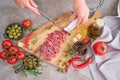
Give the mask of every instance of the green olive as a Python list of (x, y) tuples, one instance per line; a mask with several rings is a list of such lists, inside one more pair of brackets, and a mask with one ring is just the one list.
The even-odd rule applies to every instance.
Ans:
[(11, 32), (15, 32), (15, 29), (11, 29)]
[(20, 36), (21, 34), (22, 33), (18, 33), (17, 36)]
[(17, 35), (14, 31), (13, 35), (16, 36)]
[(18, 26), (16, 23), (14, 28), (16, 28), (17, 30)]
[(14, 28), (14, 25), (12, 25), (11, 28)]
[(16, 33), (19, 33), (21, 31), (17, 29), (16, 28)]
[(9, 35), (8, 34), (9, 38), (13, 38), (13, 35)]
[(12, 27), (8, 27), (8, 30), (12, 29), (10, 28)]
[(18, 37), (19, 36), (14, 36), (14, 39), (17, 39)]
[(11, 31), (7, 30), (7, 34), (8, 33)]
[(21, 27), (16, 28), (20, 30), (21, 30)]
[(18, 28), (18, 25), (16, 24), (13, 26), (16, 28)]

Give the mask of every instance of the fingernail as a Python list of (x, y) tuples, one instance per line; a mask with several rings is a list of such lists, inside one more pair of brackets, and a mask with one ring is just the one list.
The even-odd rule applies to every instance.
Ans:
[(38, 12), (36, 13), (40, 16), (41, 15), (40, 12)]
[(39, 16), (42, 14), (38, 13)]
[(38, 6), (39, 5), (35, 5), (36, 9)]

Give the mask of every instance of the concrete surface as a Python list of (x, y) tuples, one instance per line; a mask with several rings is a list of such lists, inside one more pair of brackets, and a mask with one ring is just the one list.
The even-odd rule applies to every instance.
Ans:
[[(41, 75), (37, 77), (29, 75), (25, 78), (21, 73), (17, 74), (14, 73), (14, 70), (13, 70), (11, 65), (8, 65), (6, 61), (0, 60), (0, 80), (92, 80), (92, 73), (91, 75), (88, 67), (84, 69), (80, 70), (74, 70), (72, 67), (71, 70), (66, 74), (62, 74), (58, 72), (57, 72), (55, 67), (49, 64), (45, 63), (47, 65), (47, 69), (44, 70), (42, 75)], [(14, 4), (13, 0), (0, 0), (0, 44), (4, 39), (2, 35), (3, 34), (5, 29), (8, 24), (13, 22), (17, 22), (21, 23), (22, 20), (27, 18), (32, 20), (34, 29), (35, 28), (38, 27), (43, 24), (47, 22), (48, 21), (41, 16), (39, 16), (33, 13), (29, 10), (28, 9), (24, 9), (20, 8)], [(53, 19), (62, 14), (66, 12), (68, 12), (72, 11), (73, 0), (35, 0), (35, 1), (38, 5), (40, 10), (47, 14), (51, 19)], [(103, 16), (111, 15), (116, 16), (117, 14), (117, 6), (118, 0), (105, 0), (103, 5), (99, 10)], [(99, 0), (87, 0), (87, 5), (88, 3), (89, 8), (91, 8), (95, 7), (98, 3)], [(0, 45), (0, 47), (0, 52), (2, 49)]]

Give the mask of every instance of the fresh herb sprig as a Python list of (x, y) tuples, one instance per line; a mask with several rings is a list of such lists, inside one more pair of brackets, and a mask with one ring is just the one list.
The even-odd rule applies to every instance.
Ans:
[(39, 74), (43, 74), (42, 73), (40, 70), (36, 69), (34, 70), (29, 70), (30, 74), (33, 75), (38, 76)]
[(67, 45), (67, 50), (65, 51), (64, 52), (68, 54), (71, 54), (72, 50), (71, 46), (68, 42)]

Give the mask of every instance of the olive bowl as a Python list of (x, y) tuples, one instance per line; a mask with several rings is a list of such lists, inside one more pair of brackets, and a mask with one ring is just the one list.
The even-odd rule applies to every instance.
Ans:
[[(5, 32), (3, 35), (3, 36), (5, 39), (16, 40), (21, 40), (19, 39), (23, 38), (24, 32), (23, 33), (24, 29), (24, 26), (23, 28), (22, 24), (15, 22), (16, 23), (11, 23), (6, 27)], [(14, 24), (14, 26), (17, 25), (20, 29), (21, 33), (20, 34), (17, 38), (11, 38), (9, 37), (9, 33), (7, 32)], [(17, 34), (16, 32), (15, 34)], [(12, 35), (12, 34), (11, 33), (11, 35)]]

